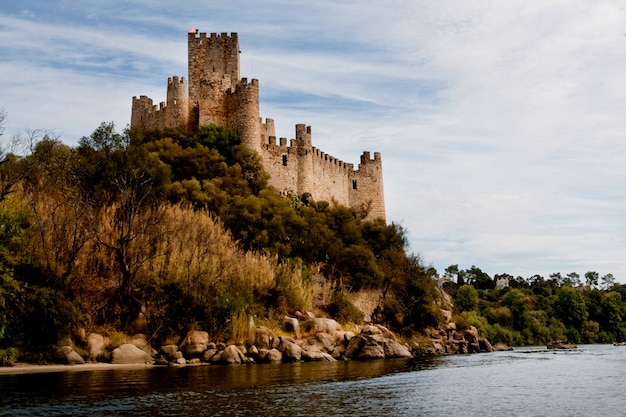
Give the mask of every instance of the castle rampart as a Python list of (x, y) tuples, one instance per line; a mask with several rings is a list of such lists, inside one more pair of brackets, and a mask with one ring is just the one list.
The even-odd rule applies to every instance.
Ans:
[(281, 193), (309, 194), (316, 200), (332, 201), (356, 209), (367, 208), (367, 218), (385, 218), (384, 195), (382, 177), (382, 164), (380, 153), (375, 152), (372, 160), (369, 152), (364, 152), (355, 171), (353, 163), (347, 163), (312, 146), (312, 131), (310, 126), (299, 124), (295, 126), (295, 139), (289, 139), (282, 137), (277, 140), (273, 119), (267, 118), (264, 124), (259, 114), (259, 82), (255, 79), (240, 78), (239, 46), (237, 33), (205, 34), (194, 30), (188, 34), (188, 80), (175, 76), (168, 78), (166, 102), (161, 102), (158, 107), (147, 96), (133, 97), (132, 104), (131, 127), (137, 126), (145, 129), (172, 127), (190, 132), (196, 131), (199, 126), (213, 124), (237, 132), (243, 144), (256, 151), (270, 177), (270, 184)]

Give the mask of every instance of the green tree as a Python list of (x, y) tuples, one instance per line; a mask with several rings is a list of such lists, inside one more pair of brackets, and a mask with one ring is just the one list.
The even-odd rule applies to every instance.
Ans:
[(580, 283), (580, 276), (579, 274), (575, 272), (571, 272), (566, 275), (565, 284), (573, 287), (577, 287)]
[(517, 289), (512, 289), (504, 295), (501, 301), (502, 305), (507, 306), (510, 310), (513, 316), (513, 328), (520, 331), (526, 328), (530, 319), (528, 302), (527, 298), (521, 290)]
[(458, 288), (454, 301), (455, 305), (459, 312), (468, 311), (473, 311), (477, 310), (478, 306), (478, 301), (479, 299), (477, 290), (471, 285), (465, 284)]
[(601, 307), (601, 320), (600, 324), (602, 329), (611, 334), (613, 341), (620, 337), (620, 329), (622, 322), (624, 305), (623, 306), (621, 293), (615, 292), (608, 292), (603, 295), (600, 305)]
[(473, 265), (473, 266), (465, 271), (464, 278), (466, 283), (472, 285), (477, 289), (492, 289), (495, 287), (495, 283), (488, 274), (484, 272), (479, 268)]
[(615, 283), (615, 278), (612, 273), (605, 274), (607, 275), (602, 276), (601, 280), (603, 288), (607, 291), (611, 289)]
[(584, 329), (588, 316), (586, 304), (579, 290), (569, 287), (565, 287), (560, 290), (558, 295), (554, 301), (552, 306), (554, 315), (563, 322), (566, 327), (570, 327), (580, 332)]
[(589, 271), (585, 273), (585, 277), (587, 285), (592, 288), (597, 288), (598, 285), (599, 275), (597, 272), (593, 271)]

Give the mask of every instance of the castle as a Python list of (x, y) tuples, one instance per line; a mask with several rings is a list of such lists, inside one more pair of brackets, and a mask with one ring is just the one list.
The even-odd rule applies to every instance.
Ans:
[(295, 139), (280, 138), (277, 142), (273, 120), (268, 118), (263, 122), (259, 114), (259, 82), (255, 79), (240, 78), (240, 53), (237, 33), (206, 34), (193, 30), (188, 33), (188, 80), (174, 76), (168, 79), (166, 102), (154, 105), (152, 99), (145, 96), (133, 97), (132, 102), (131, 127), (138, 127), (146, 129), (171, 127), (190, 132), (196, 131), (198, 126), (212, 124), (237, 132), (241, 142), (258, 153), (264, 168), (270, 176), (269, 184), (284, 194), (294, 193), (299, 196), (308, 194), (315, 200), (333, 201), (339, 204), (359, 210), (365, 210), (367, 219), (385, 218), (385, 212), (381, 156), (375, 151), (373, 160), (368, 152), (363, 152), (357, 170), (352, 163), (346, 163), (312, 146), (311, 127), (299, 123), (295, 128)]

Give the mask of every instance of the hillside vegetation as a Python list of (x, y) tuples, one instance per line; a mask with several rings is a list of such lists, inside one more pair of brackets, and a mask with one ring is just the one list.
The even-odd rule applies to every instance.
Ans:
[(358, 323), (364, 316), (349, 300), (348, 294), (364, 289), (375, 289), (384, 295), (374, 317), (398, 331), (411, 332), (438, 325), (441, 319), (434, 282), (436, 271), (421, 264), (419, 257), (405, 253), (405, 232), (399, 225), (363, 220), (366, 215), (329, 202), (315, 201), (294, 195), (283, 196), (267, 186), (267, 177), (256, 155), (240, 144), (236, 135), (213, 126), (202, 127), (197, 134), (189, 135), (173, 130), (116, 132), (113, 123), (103, 123), (90, 135), (82, 138), (74, 148), (48, 135), (39, 137), (35, 131), (21, 138), (22, 152), (3, 151), (0, 166), (0, 347), (5, 357), (21, 355), (22, 360), (43, 360), (50, 348), (80, 328), (109, 332), (127, 331), (140, 312), (147, 318), (150, 337), (157, 345), (183, 336), (187, 330), (197, 328), (208, 331), (214, 339), (236, 340), (238, 328), (252, 316), (270, 324), (286, 313), (310, 311), (334, 317), (340, 321)]
[[(52, 347), (75, 337), (79, 329), (113, 335), (134, 332), (138, 317), (144, 317), (149, 339), (156, 346), (179, 341), (190, 329), (206, 330), (214, 341), (238, 342), (245, 338), (250, 316), (257, 323), (277, 328), (283, 315), (309, 311), (345, 323), (361, 324), (366, 313), (352, 302), (360, 291), (376, 295), (366, 318), (408, 337), (425, 335), (454, 345), (454, 331), (475, 328), (489, 340), (510, 345), (543, 344), (550, 340), (567, 338), (575, 342), (618, 342), (626, 340), (626, 286), (617, 283), (610, 273), (601, 278), (591, 270), (583, 287), (577, 273), (525, 278), (503, 274), (490, 277), (474, 265), (466, 271), (453, 264), (444, 272), (449, 281), (437, 289), (437, 271), (406, 251), (405, 231), (398, 224), (364, 220), (368, 214), (328, 202), (271, 189), (257, 155), (241, 145), (235, 134), (209, 125), (190, 135), (173, 130), (131, 131), (117, 132), (112, 123), (104, 123), (72, 148), (45, 132), (33, 131), (14, 137), (0, 152), (0, 362), (48, 360)], [(449, 312), (448, 296), (455, 302), (451, 324)], [(0, 135), (4, 114), (0, 112)]]

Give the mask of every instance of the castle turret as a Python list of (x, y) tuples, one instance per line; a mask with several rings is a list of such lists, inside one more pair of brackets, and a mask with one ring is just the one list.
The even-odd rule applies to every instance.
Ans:
[(242, 143), (259, 154), (262, 149), (262, 123), (259, 112), (259, 85), (258, 80), (254, 79), (248, 82), (247, 78), (243, 78), (236, 88), (227, 95), (227, 118), (225, 121), (225, 127), (236, 131)]
[(297, 192), (300, 194), (309, 193), (314, 194), (313, 191), (315, 188), (313, 170), (313, 161), (311, 153), (312, 150), (311, 127), (304, 124), (296, 124), (296, 136), (293, 142), (298, 159)]
[(363, 152), (357, 171), (354, 171), (351, 177), (350, 206), (357, 209), (364, 208), (368, 210), (368, 218), (386, 218), (384, 199), (384, 193), (381, 156), (379, 152), (374, 152), (374, 159), (370, 159), (370, 152)]
[(187, 86), (184, 76), (180, 79), (176, 76), (168, 79), (166, 110), (166, 126), (176, 128), (184, 131), (188, 131), (189, 113), (189, 104)]

